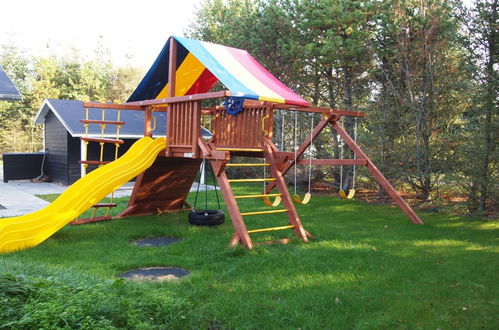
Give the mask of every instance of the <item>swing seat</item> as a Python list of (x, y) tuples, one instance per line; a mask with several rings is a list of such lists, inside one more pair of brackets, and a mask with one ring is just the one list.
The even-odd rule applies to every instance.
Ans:
[(341, 199), (352, 199), (355, 195), (356, 192), (355, 189), (349, 189), (348, 194), (343, 190), (339, 190), (339, 192), (338, 193)]
[(299, 204), (306, 204), (310, 202), (312, 196), (310, 192), (307, 192), (304, 196), (303, 200), (298, 194), (294, 194), (293, 198), (296, 203)]
[(276, 207), (281, 204), (282, 198), (279, 196), (277, 196), (272, 203), (269, 197), (263, 197), (262, 199), (264, 203), (268, 206), (272, 207)]
[(347, 194), (347, 199), (352, 199), (355, 195), (356, 192), (355, 189), (350, 189), (348, 195)]

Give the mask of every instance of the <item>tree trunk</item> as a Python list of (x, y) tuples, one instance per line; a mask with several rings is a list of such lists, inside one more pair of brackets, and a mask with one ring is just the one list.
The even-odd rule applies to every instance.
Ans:
[(489, 178), (490, 156), (492, 151), (493, 145), (491, 136), (492, 132), (492, 114), (497, 93), (496, 84), (497, 80), (494, 68), (494, 55), (496, 55), (497, 23), (497, 0), (495, 0), (491, 5), (491, 14), (487, 17), (489, 18), (487, 23), (490, 28), (490, 34), (487, 39), (488, 43), (488, 55), (486, 71), (487, 81), (485, 108), (484, 139), (484, 151), (482, 159), (481, 170), (479, 212), (485, 212), (487, 207), (486, 205), (489, 193), (488, 189), (489, 183)]

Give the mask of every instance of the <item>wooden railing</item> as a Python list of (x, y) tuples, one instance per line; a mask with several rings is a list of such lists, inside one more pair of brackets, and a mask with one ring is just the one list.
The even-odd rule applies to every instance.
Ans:
[(272, 119), (271, 108), (268, 106), (260, 106), (258, 107), (252, 107), (244, 108), (244, 110), (235, 116), (228, 114), (225, 110), (221, 110), (216, 113), (213, 124), (214, 130), (215, 143), (217, 147), (242, 148), (262, 148), (265, 135), (269, 136), (272, 132)]
[(170, 103), (167, 116), (167, 137), (168, 135), (167, 151), (168, 155), (173, 156), (175, 153), (182, 157), (181, 153), (188, 154), (192, 153), (192, 157), (199, 157), (198, 139), (200, 135), (200, 124), (201, 112), (200, 101), (189, 101), (185, 102)]

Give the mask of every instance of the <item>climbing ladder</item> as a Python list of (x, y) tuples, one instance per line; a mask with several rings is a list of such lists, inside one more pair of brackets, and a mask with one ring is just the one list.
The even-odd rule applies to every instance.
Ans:
[[(293, 230), (296, 235), (305, 242), (309, 241), (307, 237), (308, 233), (304, 229), (293, 204), (292, 199), (288, 191), (282, 175), (276, 165), (272, 149), (270, 145), (265, 145), (265, 148), (216, 148), (216, 151), (225, 151), (230, 152), (231, 156), (235, 153), (254, 154), (265, 157), (264, 163), (226, 163), (225, 166), (231, 168), (256, 166), (261, 167), (265, 167), (269, 169), (269, 177), (244, 179), (228, 178), (225, 170), (221, 171), (217, 176), (219, 185), (226, 202), (229, 213), (235, 229), (235, 233), (229, 244), (231, 247), (240, 243), (247, 248), (252, 248), (254, 244), (250, 235), (259, 233), (283, 230)], [(255, 198), (260, 199), (267, 197), (282, 197), (282, 208), (267, 210), (246, 212), (241, 212), (237, 201), (243, 199), (248, 199)], [(250, 217), (271, 215), (278, 213), (283, 213), (287, 214), (288, 224), (281, 226), (247, 230), (246, 223)], [(246, 195), (234, 195), (232, 184), (243, 183), (247, 182), (270, 182), (274, 183), (278, 191), (277, 193), (262, 193)], [(278, 242), (285, 243), (290, 239), (280, 239), (282, 240), (257, 243), (257, 244)]]
[[(104, 144), (112, 144), (115, 146), (114, 153), (114, 160), (118, 159), (118, 150), (120, 145), (125, 142), (119, 138), (121, 126), (126, 124), (124, 121), (120, 121), (120, 110), (117, 111), (117, 120), (106, 120), (106, 116), (105, 109), (101, 109), (101, 119), (97, 120), (89, 119), (89, 108), (85, 108), (85, 119), (80, 120), (85, 129), (85, 136), (79, 138), (83, 141), (83, 159), (78, 162), (83, 165), (83, 175), (87, 174), (89, 164), (100, 167), (111, 162), (109, 161), (104, 161)], [(92, 206), (92, 213), (89, 218), (77, 219), (71, 222), (72, 225), (76, 225), (100, 221), (110, 220), (112, 218), (110, 214), (111, 209), (118, 205), (114, 201), (114, 190), (110, 197), (110, 203), (97, 203)], [(100, 147), (99, 160), (88, 160), (88, 146), (90, 142), (99, 143)], [(114, 139), (105, 138), (105, 133), (106, 125), (116, 125), (116, 135)], [(89, 126), (92, 124), (100, 125), (100, 137), (95, 137), (89, 136)], [(96, 216), (97, 210), (103, 208), (107, 208), (105, 215), (101, 216)]]

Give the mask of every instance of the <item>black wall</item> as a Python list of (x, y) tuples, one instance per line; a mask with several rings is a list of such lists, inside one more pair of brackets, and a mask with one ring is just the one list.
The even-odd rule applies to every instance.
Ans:
[(44, 153), (4, 153), (3, 156), (3, 181), (7, 182), (10, 180), (21, 180), (32, 179), (38, 177), (41, 173), (41, 166), (43, 161)]
[(68, 145), (67, 141), (70, 136), (66, 129), (53, 113), (52, 111), (49, 111), (45, 118), (45, 147), (49, 150), (46, 150), (47, 154), (45, 162), (44, 173), (57, 182), (65, 184), (69, 184), (68, 167)]
[[(80, 138), (76, 137), (72, 137), (66, 129), (53, 113), (49, 111), (46, 116), (45, 121), (45, 145), (48, 150), (44, 168), (45, 174), (57, 182), (68, 185), (72, 184), (80, 178), (81, 174), (80, 164), (81, 156), (80, 146), (81, 146)], [(87, 160), (100, 160), (100, 144), (97, 142), (89, 142)], [(104, 161), (113, 161), (115, 158), (114, 144), (106, 144), (104, 146)], [(119, 156), (123, 155), (137, 139), (124, 139), (124, 144), (120, 145), (118, 153)], [(98, 166), (89, 165), (88, 173)]]

